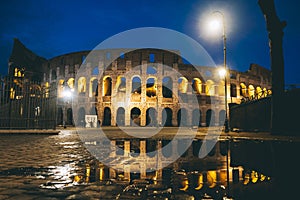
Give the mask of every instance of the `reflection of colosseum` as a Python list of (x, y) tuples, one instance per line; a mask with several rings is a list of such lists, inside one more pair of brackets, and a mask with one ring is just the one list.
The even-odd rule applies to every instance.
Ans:
[[(58, 103), (57, 122), (59, 126), (64, 121), (69, 125), (73, 124), (73, 120), (81, 125), (85, 125), (85, 115), (97, 115), (101, 126), (127, 126), (131, 125), (150, 126), (160, 125), (171, 126), (185, 125), (190, 126), (202, 126), (223, 124), (225, 115), (224, 106), (224, 81), (219, 78), (218, 69), (214, 67), (197, 67), (198, 71), (191, 64), (184, 64), (178, 52), (165, 51), (152, 49), (135, 50), (124, 54), (122, 49), (114, 50), (98, 50), (97, 59), (90, 62), (85, 60), (89, 52), (85, 51), (67, 54), (52, 58), (45, 64), (49, 71), (49, 75), (44, 75), (44, 82), (52, 84), (56, 83), (58, 91)], [(247, 99), (260, 98), (266, 96), (271, 92), (270, 87), (271, 83), (269, 70), (255, 64), (251, 64), (248, 72), (240, 72), (232, 70), (228, 73), (227, 96), (228, 102), (240, 103)], [(71, 102), (64, 99), (63, 91), (66, 87), (70, 89), (77, 98), (73, 98), (74, 104), (72, 111)], [(169, 66), (181, 74), (180, 76), (162, 66)], [(197, 101), (192, 103), (191, 96), (195, 96)], [(211, 106), (212, 101), (216, 102), (216, 106)], [(108, 67), (103, 73), (104, 66)], [(177, 99), (181, 99), (180, 104)], [(197, 102), (197, 107), (193, 106)]]

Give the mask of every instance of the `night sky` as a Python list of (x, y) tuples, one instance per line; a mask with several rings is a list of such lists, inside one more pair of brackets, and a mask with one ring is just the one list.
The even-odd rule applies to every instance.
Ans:
[[(187, 35), (200, 43), (212, 57), (217, 65), (223, 63), (222, 34), (212, 36), (208, 34), (204, 23), (214, 10), (222, 11), (225, 16), (227, 32), (228, 67), (241, 71), (246, 71), (251, 63), (256, 63), (269, 69), (270, 62), (267, 31), (264, 18), (256, 0), (167, 0), (156, 1), (152, 0), (139, 0), (117, 1), (113, 0), (95, 1), (61, 1), (11, 0), (9, 1), (1, 1), (0, 6), (0, 58), (1, 74), (7, 74), (7, 62), (12, 49), (13, 38), (18, 38), (28, 48), (37, 54), (48, 59), (62, 54), (85, 50), (90, 50), (106, 39), (116, 34), (130, 29), (142, 27), (161, 27), (178, 31)], [(275, 0), (276, 10), (280, 19), (287, 21), (284, 38), (285, 78), (285, 84), (300, 83), (300, 67), (299, 63), (300, 29), (299, 25), (300, 13), (300, 1), (293, 1)]]

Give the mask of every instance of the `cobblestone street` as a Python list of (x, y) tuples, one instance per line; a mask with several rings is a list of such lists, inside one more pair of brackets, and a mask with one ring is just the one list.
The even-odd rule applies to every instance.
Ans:
[[(58, 199), (115, 199), (129, 183), (128, 181), (119, 179), (115, 181), (116, 173), (113, 179), (99, 179), (100, 175), (99, 166), (104, 166), (88, 152), (80, 138), (89, 142), (87, 144), (93, 145), (96, 140), (99, 136), (99, 130), (95, 129), (82, 129), (80, 136), (74, 128), (62, 129), (58, 135), (53, 135), (49, 132), (42, 130), (40, 134), (32, 133), (27, 130), (20, 134), (2, 131), (0, 135), (0, 199), (49, 199), (53, 200)], [(265, 133), (260, 133), (232, 132), (218, 136), (218, 128), (216, 127), (210, 133), (210, 139), (225, 140), (229, 138), (232, 141), (236, 141), (235, 145), (242, 144), (248, 148), (237, 149), (236, 151), (244, 151), (256, 149), (261, 152), (258, 144), (264, 144), (268, 147), (272, 143), (273, 147), (280, 145), (278, 149), (286, 149), (286, 152), (297, 152), (298, 147), (299, 137), (275, 136)], [(134, 138), (116, 128), (103, 128), (103, 131), (108, 138), (112, 140), (117, 139), (121, 140)], [(176, 133), (178, 128), (165, 128), (158, 134), (153, 137), (157, 139), (172, 139)], [(199, 128), (195, 138), (202, 140), (206, 137), (207, 128)], [(134, 136), (142, 131), (150, 131), (153, 129), (145, 129), (136, 128), (130, 129)], [(184, 138), (191, 135), (190, 129), (186, 129), (180, 135)], [(295, 165), (286, 164), (291, 171), (296, 171), (297, 167), (290, 168)], [(250, 163), (249, 154), (248, 158), (244, 164)], [(101, 156), (111, 160), (102, 152)], [(293, 161), (285, 160), (283, 163), (288, 162), (293, 163)], [(246, 191), (244, 186), (245, 194), (251, 194)], [(265, 168), (263, 164), (257, 166)], [(268, 151), (265, 151), (267, 156), (269, 157)], [(246, 145), (250, 143), (255, 146)], [(104, 145), (104, 140), (100, 143)], [(201, 167), (200, 163), (197, 168)], [(282, 163), (280, 159), (278, 163)], [(248, 199), (252, 199), (251, 195)], [(284, 156), (277, 156), (280, 158)]]
[(1, 135), (0, 146), (0, 199), (53, 199), (111, 199), (113, 194), (110, 190), (118, 190), (117, 186), (102, 186), (95, 182), (76, 184), (73, 177), (83, 175), (86, 164), (90, 164), (96, 162), (83, 146), (78, 136), (75, 131), (68, 131), (64, 130), (58, 135), (51, 136), (39, 135)]

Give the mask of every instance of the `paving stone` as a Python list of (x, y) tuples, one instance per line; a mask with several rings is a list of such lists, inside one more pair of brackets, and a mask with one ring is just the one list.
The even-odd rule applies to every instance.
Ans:
[(65, 199), (68, 200), (89, 200), (91, 199), (87, 196), (86, 196), (79, 194), (74, 194), (69, 196)]
[(4, 199), (2, 200), (7, 199), (10, 197), (8, 195), (4, 195), (0, 194), (0, 198), (1, 200)]

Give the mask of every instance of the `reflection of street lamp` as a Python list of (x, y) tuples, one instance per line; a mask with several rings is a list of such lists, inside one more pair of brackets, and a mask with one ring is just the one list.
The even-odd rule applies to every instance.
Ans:
[(67, 82), (65, 80), (63, 84), (62, 88), (63, 86), (63, 90), (62, 94), (64, 99), (64, 106), (63, 121), (63, 127), (66, 128), (66, 119), (67, 115), (66, 111), (66, 107), (69, 102), (69, 101), (72, 97), (73, 96), (72, 91)]
[[(229, 130), (228, 111), (227, 106), (228, 108), (227, 101), (227, 74), (226, 55), (226, 29), (224, 15), (222, 12), (218, 11), (215, 11), (211, 14), (218, 14), (222, 16), (221, 22), (219, 16), (217, 19), (216, 17), (212, 20), (210, 24), (210, 28), (213, 30), (220, 30), (221, 27), (222, 29), (223, 46), (224, 62), (224, 68), (219, 71), (220, 76), (224, 77), (225, 93), (225, 120), (224, 122), (225, 128), (224, 132), (228, 134)], [(227, 178), (227, 195), (229, 198), (230, 194), (230, 190), (229, 175), (229, 149), (230, 145), (229, 143), (229, 139), (228, 137), (227, 144), (226, 164)]]

